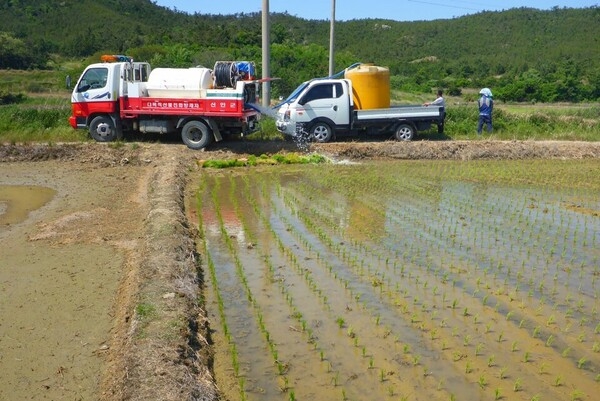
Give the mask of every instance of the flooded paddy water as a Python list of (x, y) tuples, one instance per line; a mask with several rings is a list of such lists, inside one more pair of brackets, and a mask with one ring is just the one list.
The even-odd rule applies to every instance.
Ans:
[(206, 296), (215, 346), (215, 376), (220, 389), (228, 400), (497, 400), (501, 399), (546, 400), (592, 400), (600, 385), (600, 197), (599, 160), (541, 161), (418, 161), (372, 162), (350, 165), (273, 166), (248, 169), (202, 170), (197, 178), (197, 215), (201, 238), (200, 251), (205, 272)]
[(18, 223), (26, 219), (27, 215), (31, 212), (41, 207), (53, 198), (56, 192), (54, 189), (50, 188), (36, 186), (6, 185), (0, 185), (0, 226), (5, 225)]

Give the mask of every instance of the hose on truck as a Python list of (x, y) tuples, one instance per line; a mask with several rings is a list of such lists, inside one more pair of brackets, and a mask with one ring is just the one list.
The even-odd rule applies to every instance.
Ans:
[(235, 62), (225, 62), (217, 61), (213, 69), (215, 78), (215, 83), (217, 87), (235, 87), (239, 76), (237, 65)]

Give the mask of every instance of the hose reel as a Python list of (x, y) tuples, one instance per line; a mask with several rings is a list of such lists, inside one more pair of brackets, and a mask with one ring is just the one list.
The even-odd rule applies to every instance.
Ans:
[(230, 87), (234, 88), (240, 76), (236, 62), (217, 61), (214, 66), (215, 83), (216, 87)]

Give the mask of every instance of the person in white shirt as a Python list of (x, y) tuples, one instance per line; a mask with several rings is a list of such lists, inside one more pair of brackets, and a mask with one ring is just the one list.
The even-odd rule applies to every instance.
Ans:
[(430, 102), (427, 102), (422, 105), (427, 106), (431, 106), (429, 105), (436, 106), (445, 107), (445, 100), (443, 97), (443, 92), (440, 88), (437, 92), (437, 97), (434, 101)]

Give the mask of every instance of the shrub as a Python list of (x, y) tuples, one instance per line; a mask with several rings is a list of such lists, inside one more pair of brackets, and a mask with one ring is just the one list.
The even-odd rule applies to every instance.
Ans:
[(19, 103), (23, 102), (26, 98), (25, 94), (20, 93), (14, 94), (16, 93), (4, 92), (0, 92), (0, 105), (5, 105)]

